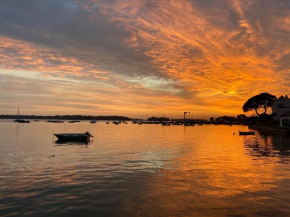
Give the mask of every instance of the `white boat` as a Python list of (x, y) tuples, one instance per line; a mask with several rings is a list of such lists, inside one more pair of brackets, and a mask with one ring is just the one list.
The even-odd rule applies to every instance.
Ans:
[(89, 122), (91, 123), (96, 123), (98, 121), (94, 119)]

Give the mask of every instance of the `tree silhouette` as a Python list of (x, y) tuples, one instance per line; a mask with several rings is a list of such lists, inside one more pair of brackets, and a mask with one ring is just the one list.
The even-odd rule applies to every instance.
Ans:
[[(268, 93), (262, 93), (260, 94), (255, 96), (247, 100), (243, 107), (243, 111), (246, 112), (254, 110), (259, 117), (262, 115), (266, 115), (267, 109), (272, 106), (273, 102), (277, 99), (275, 95), (272, 95)], [(258, 112), (259, 109), (264, 109), (264, 112), (260, 114)]]

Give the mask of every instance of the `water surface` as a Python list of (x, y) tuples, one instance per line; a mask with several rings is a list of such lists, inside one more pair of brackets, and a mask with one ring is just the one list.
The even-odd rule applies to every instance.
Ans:
[[(195, 127), (123, 124), (117, 125), (101, 123), (92, 124), (85, 122), (70, 124), (35, 122), (28, 124), (17, 124), (9, 121), (0, 121), (0, 216), (53, 216), (57, 217), (102, 216), (290, 216), (290, 170), (289, 159), (290, 139), (286, 137), (262, 135), (258, 133), (254, 136), (239, 136), (237, 132), (249, 130), (247, 126), (196, 126)], [(72, 132), (85, 132), (90, 131), (94, 136), (94, 140), (89, 145), (69, 144), (58, 145), (54, 143), (53, 133)]]

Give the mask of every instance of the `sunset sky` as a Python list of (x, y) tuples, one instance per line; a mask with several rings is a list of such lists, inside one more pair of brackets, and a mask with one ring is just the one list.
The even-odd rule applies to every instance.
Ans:
[(266, 91), (277, 96), (290, 94), (290, 0), (117, 0), (0, 0), (0, 114), (16, 114), (18, 104), (22, 114), (41, 114), (46, 115), (69, 114), (98, 115), (123, 115), (131, 117), (163, 116), (181, 118), (186, 110), (195, 118), (225, 115), (236, 115), (242, 113), (242, 106), (249, 97)]

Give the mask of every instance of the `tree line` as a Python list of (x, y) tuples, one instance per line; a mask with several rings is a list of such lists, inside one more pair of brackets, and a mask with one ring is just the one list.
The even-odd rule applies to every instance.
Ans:
[(131, 118), (123, 116), (100, 116), (82, 115), (58, 115), (52, 116), (34, 115), (18, 115), (20, 116), (14, 115), (6, 115), (2, 114), (1, 116), (0, 114), (0, 119), (41, 119), (68, 120), (90, 120), (94, 119), (99, 120), (132, 120)]

